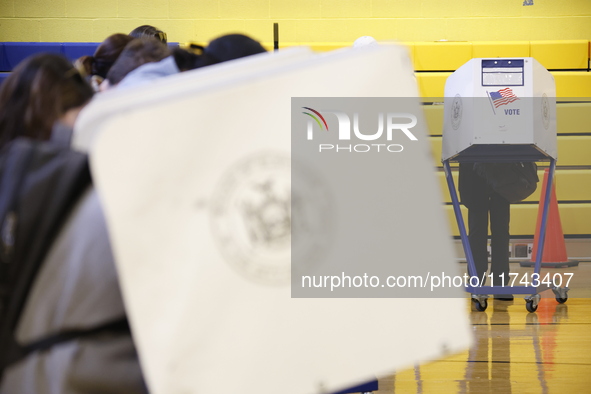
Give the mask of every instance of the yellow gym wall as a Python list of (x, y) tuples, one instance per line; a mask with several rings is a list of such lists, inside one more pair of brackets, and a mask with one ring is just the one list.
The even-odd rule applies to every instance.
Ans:
[(350, 43), (360, 36), (370, 35), (380, 40), (425, 41), (448, 40), (490, 41), (591, 39), (591, 0), (306, 0), (292, 1), (280, 0), (20, 0), (0, 0), (0, 41), (91, 42), (99, 42), (114, 32), (127, 33), (140, 24), (151, 24), (167, 32), (170, 42), (205, 41), (229, 32), (244, 32), (263, 42), (272, 43), (273, 22), (278, 22), (280, 27), (280, 41), (284, 43), (304, 43), (321, 42)]

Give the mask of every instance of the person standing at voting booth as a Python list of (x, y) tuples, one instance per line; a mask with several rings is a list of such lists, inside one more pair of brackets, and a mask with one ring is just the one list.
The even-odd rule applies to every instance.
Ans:
[[(509, 250), (510, 234), (509, 230), (510, 214), (510, 203), (492, 188), (487, 182), (482, 164), (474, 163), (461, 163), (459, 170), (459, 189), (461, 201), (468, 209), (469, 244), (472, 251), (477, 276), (481, 281), (483, 276), (488, 270), (488, 253), (487, 246), (490, 214), (491, 244), (491, 271), (493, 278), (508, 277), (509, 269)], [(501, 297), (510, 300), (514, 296), (506, 294)]]
[[(444, 125), (442, 136), (442, 160), (456, 219), (468, 265), (471, 283), (465, 287), (471, 294), (477, 310), (484, 311), (487, 306), (486, 300), (491, 293), (497, 299), (513, 299), (512, 294), (532, 294), (525, 297), (528, 312), (535, 311), (540, 298), (538, 286), (519, 286), (523, 281), (516, 282), (514, 274), (509, 277), (510, 204), (522, 201), (536, 191), (538, 180), (536, 162), (549, 161), (552, 175), (557, 155), (556, 138), (556, 89), (553, 75), (533, 58), (472, 58), (447, 78), (445, 85)], [(457, 195), (449, 163), (459, 162), (459, 199)], [(489, 219), (491, 234), (491, 272), (487, 275), (488, 262), (487, 245)], [(464, 226), (459, 200), (468, 207), (468, 233)], [(539, 275), (539, 264), (533, 273)]]
[[(511, 202), (521, 201), (534, 192), (538, 183), (537, 168), (534, 162), (520, 163), (459, 163), (459, 189), (461, 201), (468, 209), (468, 224), (469, 232), (468, 236), (476, 270), (476, 274), (480, 282), (488, 269), (488, 253), (487, 246), (489, 223), (491, 235), (491, 271), (493, 285), (509, 284), (510, 206)], [(498, 294), (494, 299), (509, 301), (514, 299), (512, 294)]]

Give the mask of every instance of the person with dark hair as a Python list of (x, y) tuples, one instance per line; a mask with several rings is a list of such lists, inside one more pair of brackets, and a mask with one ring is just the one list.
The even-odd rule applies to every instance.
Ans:
[(163, 43), (167, 44), (167, 37), (166, 33), (159, 29), (153, 26), (149, 25), (142, 25), (132, 30), (128, 35), (134, 38), (155, 38)]
[(204, 47), (195, 44), (191, 44), (188, 50), (180, 48), (172, 48), (172, 55), (178, 68), (182, 72), (191, 70), (200, 67), (204, 50)]
[(127, 74), (144, 64), (152, 62), (158, 62), (171, 55), (170, 49), (164, 44), (156, 39), (152, 38), (137, 38), (128, 43), (112, 67), (107, 75), (108, 85), (110, 87), (117, 85), (124, 79)]
[(163, 51), (163, 45), (153, 39), (138, 39), (131, 42), (126, 48), (109, 73), (108, 80), (110, 86), (116, 85), (120, 88), (126, 88), (143, 84), (170, 75), (206, 66), (255, 54), (266, 52), (264, 48), (256, 41), (249, 37), (239, 34), (231, 34), (214, 39), (207, 48), (196, 46), (192, 47), (193, 52), (179, 48)]
[[(90, 100), (94, 93), (91, 87), (82, 77), (76, 68), (63, 56), (56, 54), (45, 53), (32, 56), (22, 61), (5, 81), (0, 89), (0, 148), (19, 136), (39, 140), (49, 140), (52, 135), (52, 130), (59, 126), (65, 126), (70, 135), (76, 118), (79, 112)], [(69, 141), (69, 135), (64, 137)]]
[(75, 61), (75, 65), (82, 74), (90, 78), (90, 82), (94, 90), (98, 91), (99, 86), (106, 77), (108, 72), (128, 43), (134, 38), (125, 34), (117, 33), (106, 38), (97, 48), (93, 56), (84, 56)]
[[(86, 162), (82, 155), (69, 150), (69, 141), (55, 141), (57, 124), (71, 129), (79, 111), (93, 97), (93, 90), (66, 58), (56, 54), (39, 54), (26, 59), (15, 68), (0, 89), (0, 182), (4, 187), (0, 190), (2, 234), (0, 317), (0, 329), (0, 394), (50, 394), (98, 392), (111, 393), (145, 394), (147, 390), (127, 320), (106, 225), (98, 195), (90, 184), (91, 180), (86, 166), (84, 182), (67, 191), (62, 187), (73, 179), (69, 170), (74, 163), (78, 167)], [(31, 271), (35, 271), (29, 286), (21, 285)], [(66, 201), (56, 208), (55, 201)], [(7, 277), (13, 280), (5, 287)], [(18, 147), (31, 147), (26, 151)]]
[(201, 66), (211, 65), (244, 57), (266, 52), (265, 48), (257, 41), (243, 34), (229, 34), (217, 38), (211, 41), (204, 51)]

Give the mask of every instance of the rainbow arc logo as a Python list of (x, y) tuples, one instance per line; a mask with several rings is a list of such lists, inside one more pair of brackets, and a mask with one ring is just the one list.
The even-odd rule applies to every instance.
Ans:
[(328, 132), (328, 125), (324, 117), (317, 111), (309, 107), (301, 107), (311, 112), (313, 112), (313, 114), (308, 112), (301, 112), (304, 114), (309, 116), (314, 119), (319, 126), (321, 130), (326, 129)]

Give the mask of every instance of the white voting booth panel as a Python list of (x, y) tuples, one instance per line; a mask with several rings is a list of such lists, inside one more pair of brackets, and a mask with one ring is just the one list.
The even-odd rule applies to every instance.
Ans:
[[(231, 225), (222, 236), (217, 230), (233, 223), (219, 207), (261, 171), (289, 180), (291, 97), (356, 97), (419, 96), (405, 48), (390, 46), (341, 51), (294, 60), (275, 67), (262, 67), (259, 73), (244, 72), (242, 76), (200, 90), (201, 71), (194, 72), (163, 99), (158, 94), (103, 121), (91, 153), (93, 175), (103, 203), (131, 324), (150, 391), (156, 394), (183, 393), (314, 393), (335, 391), (420, 362), (465, 349), (472, 342), (464, 299), (291, 299), (290, 285), (261, 283), (241, 275), (221, 251), (231, 233)], [(447, 221), (441, 208), (441, 194), (430, 159), (426, 130), (417, 130), (417, 147), (425, 155), (409, 156), (408, 171), (392, 171), (392, 180), (410, 192), (403, 199), (399, 227), (429, 216), (429, 225), (424, 228), (430, 248), (423, 247), (424, 238), (412, 234), (395, 242), (415, 243), (420, 255), (392, 255), (392, 263), (434, 264), (434, 272), (457, 273)], [(239, 60), (227, 66), (238, 77), (243, 63)], [(166, 91), (167, 79), (152, 84), (153, 91)], [(146, 91), (137, 89), (138, 100)]]
[[(478, 162), (486, 155), (502, 157), (507, 154), (538, 160), (549, 157), (556, 158), (556, 94), (554, 78), (534, 57), (520, 58), (471, 59), (446, 79), (445, 96), (442, 160), (466, 157)], [(507, 145), (513, 146), (508, 150)]]
[[(158, 89), (153, 89), (152, 84), (143, 85), (133, 89), (120, 91), (113, 89), (95, 96), (91, 102), (81, 112), (76, 122), (72, 142), (72, 147), (77, 150), (87, 152), (106, 119), (115, 114), (125, 112), (128, 108), (140, 106), (144, 103), (153, 103), (155, 99), (166, 100), (171, 96), (177, 96), (190, 82), (191, 92), (206, 90), (211, 87), (226, 83), (231, 85), (235, 77), (244, 78), (245, 74), (254, 73), (259, 74), (265, 70), (291, 63), (296, 60), (310, 57), (313, 53), (309, 47), (294, 47), (272, 53), (267, 53), (250, 56), (239, 61), (240, 67), (236, 67), (235, 62), (227, 62), (200, 70), (197, 74), (190, 72), (181, 73), (168, 77), (165, 85), (158, 85)], [(192, 112), (188, 112), (184, 116), (191, 118)]]

